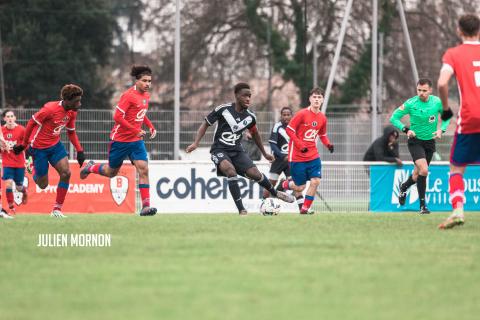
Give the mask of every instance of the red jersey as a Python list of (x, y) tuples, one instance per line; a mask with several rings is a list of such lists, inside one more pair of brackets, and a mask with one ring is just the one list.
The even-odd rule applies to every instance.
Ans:
[(117, 106), (116, 107), (116, 113), (120, 112), (122, 118), (126, 120), (130, 126), (128, 127), (116, 121), (110, 135), (110, 140), (121, 142), (131, 142), (143, 139), (137, 135), (142, 127), (147, 110), (150, 97), (148, 92), (141, 93), (137, 91), (135, 85), (123, 93)]
[[(317, 147), (317, 136), (326, 137), (326, 130), (327, 120), (325, 116), (322, 112), (315, 113), (308, 108), (305, 108), (296, 113), (287, 126), (287, 133), (290, 137), (290, 140), (288, 148), (289, 151), (288, 158), (290, 162), (307, 162), (319, 158), (319, 155)], [(300, 150), (304, 148), (308, 148), (308, 152), (302, 153)]]
[(445, 53), (442, 59), (443, 64), (443, 68), (451, 68), (457, 80), (460, 97), (460, 105), (457, 122), (457, 132), (465, 134), (476, 133), (480, 133), (480, 42), (465, 42), (458, 46), (448, 49)]
[[(6, 125), (2, 126), (2, 130), (4, 138), (8, 146), (12, 148), (17, 144), (21, 144), (23, 141), (25, 132), (25, 128), (23, 126), (16, 124), (14, 128), (8, 129)], [(5, 151), (1, 151), (2, 157), (2, 163), (3, 167), (20, 168), (25, 168), (25, 156), (23, 151), (17, 156), (11, 149), (9, 152)]]
[(45, 149), (53, 146), (59, 142), (61, 131), (65, 126), (67, 130), (75, 130), (75, 123), (77, 112), (72, 110), (65, 110), (61, 103), (63, 101), (51, 101), (53, 102), (48, 102), (36, 113), (31, 118), (39, 125), (34, 130), (31, 136), (32, 136), (31, 147), (39, 149)]

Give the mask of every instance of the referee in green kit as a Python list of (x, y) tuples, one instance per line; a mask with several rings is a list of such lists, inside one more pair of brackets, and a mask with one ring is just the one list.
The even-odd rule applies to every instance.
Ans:
[[(420, 214), (426, 214), (430, 213), (425, 203), (426, 183), (428, 172), (428, 167), (435, 151), (435, 139), (439, 139), (446, 130), (449, 124), (450, 120), (442, 121), (440, 130), (438, 127), (438, 120), (443, 111), (441, 100), (437, 96), (431, 95), (432, 91), (432, 82), (428, 79), (420, 79), (417, 83), (417, 95), (409, 99), (394, 111), (390, 119), (391, 123), (400, 130), (407, 134), (408, 138), (408, 149), (412, 157), (415, 167), (413, 172), (405, 182), (401, 183), (399, 195), (399, 204), (404, 206), (408, 188), (416, 183), (420, 202)], [(406, 115), (410, 115), (410, 127), (408, 127), (400, 121)]]

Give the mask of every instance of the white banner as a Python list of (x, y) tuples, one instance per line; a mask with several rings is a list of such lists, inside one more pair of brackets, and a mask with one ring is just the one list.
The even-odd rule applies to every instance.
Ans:
[[(160, 163), (150, 162), (149, 167), (151, 205), (157, 208), (159, 213), (238, 213), (234, 202), (230, 194), (226, 177), (217, 177), (214, 163), (200, 162), (173, 161)], [(249, 213), (259, 213), (263, 189), (256, 182), (240, 177), (239, 183), (244, 205)], [(282, 212), (298, 212), (296, 204), (286, 204), (282, 202)], [(258, 164), (258, 169), (268, 177), (269, 164)]]

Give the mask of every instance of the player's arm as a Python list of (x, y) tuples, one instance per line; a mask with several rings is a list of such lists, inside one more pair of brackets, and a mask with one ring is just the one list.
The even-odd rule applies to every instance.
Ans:
[(405, 115), (409, 114), (410, 107), (408, 103), (411, 100), (409, 100), (403, 104), (394, 110), (394, 111), (390, 119), (390, 122), (398, 129), (405, 133), (410, 138), (415, 137), (415, 132), (401, 122), (401, 120)]
[(66, 128), (68, 137), (70, 141), (74, 147), (77, 152), (77, 162), (79, 163), (80, 167), (82, 166), (86, 158), (83, 148), (80, 143), (78, 136), (75, 129), (75, 126), (76, 114), (67, 124)]
[(9, 146), (6, 142), (4, 138), (2, 130), (0, 128), (0, 148), (2, 151), (6, 151), (9, 152), (11, 150)]
[(155, 128), (149, 118), (145, 115), (143, 123), (144, 124), (149, 128), (150, 134), (150, 139), (154, 139), (157, 133), (157, 132)]
[(438, 90), (440, 99), (442, 103), (443, 110), (441, 118), (443, 122), (444, 121), (448, 120), (453, 117), (453, 113), (451, 109), (448, 104), (448, 84), (450, 80), (454, 73), (452, 66), (446, 63), (444, 63), (441, 69), (439, 77), (437, 83)]
[(303, 119), (301, 115), (302, 114), (296, 114), (291, 120), (288, 125), (286, 129), (286, 132), (289, 137), (293, 142), (294, 147), (295, 147), (300, 150), (300, 151), (305, 152), (307, 151), (307, 147), (306, 149), (305, 144), (300, 138), (298, 138), (296, 131)]
[(36, 113), (38, 114), (33, 115), (31, 119), (28, 122), (25, 128), (25, 132), (24, 134), (23, 141), (13, 147), (13, 149), (14, 153), (18, 155), (19, 154), (24, 150), (29, 143), (29, 139), (33, 131), (37, 126), (41, 124), (41, 122), (39, 122), (38, 118), (43, 119), (43, 116), (37, 117), (39, 118), (35, 117), (40, 113), (40, 111)]
[(202, 123), (197, 131), (196, 136), (193, 143), (186, 148), (186, 152), (189, 153), (193, 151), (198, 147), (201, 140), (205, 134), (209, 126), (209, 125), (207, 122), (207, 121), (202, 122)]
[(256, 126), (257, 125), (253, 125), (252, 127), (248, 129), (252, 136), (252, 138), (255, 143), (261, 152), (262, 154), (267, 160), (272, 161), (275, 159), (272, 155), (267, 153), (263, 145), (263, 142)]
[(327, 134), (326, 130), (327, 124), (327, 120), (325, 120), (325, 122), (322, 128), (319, 133), (320, 133), (320, 140), (325, 147), (332, 153), (334, 152), (334, 147), (333, 145), (330, 141)]
[(272, 130), (271, 134), (268, 141), (272, 152), (276, 158), (280, 159), (284, 158), (284, 156), (281, 151), (277, 144), (278, 140), (278, 127), (279, 126), (275, 125)]

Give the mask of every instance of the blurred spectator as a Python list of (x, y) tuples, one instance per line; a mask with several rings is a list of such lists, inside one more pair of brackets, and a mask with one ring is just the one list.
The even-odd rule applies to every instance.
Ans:
[(255, 161), (261, 160), (261, 153), (251, 136), (250, 131), (246, 130), (243, 135), (243, 139), (242, 139), (241, 143), (243, 147), (251, 159)]
[(384, 161), (388, 162), (395, 163), (400, 166), (403, 164), (399, 157), (399, 147), (398, 142), (399, 132), (392, 126), (388, 126), (384, 128), (383, 136), (375, 140), (370, 146), (366, 152), (364, 156), (363, 161)]

